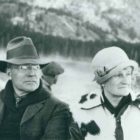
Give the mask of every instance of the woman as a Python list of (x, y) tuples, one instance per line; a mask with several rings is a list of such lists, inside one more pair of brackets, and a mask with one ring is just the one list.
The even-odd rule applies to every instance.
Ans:
[(85, 140), (105, 140), (103, 139), (112, 140), (139, 140), (140, 136), (140, 111), (139, 107), (140, 101), (132, 96), (130, 91), (131, 91), (132, 74), (136, 65), (130, 60), (125, 52), (121, 48), (117, 47), (109, 47), (104, 49), (103, 49), (97, 53), (94, 57), (92, 61), (93, 70), (95, 75), (94, 80), (99, 84), (101, 88), (101, 92), (95, 94), (94, 92), (88, 93), (90, 94), (83, 95), (79, 103), (78, 110), (76, 107), (72, 108), (73, 116), (79, 125), (81, 134)]

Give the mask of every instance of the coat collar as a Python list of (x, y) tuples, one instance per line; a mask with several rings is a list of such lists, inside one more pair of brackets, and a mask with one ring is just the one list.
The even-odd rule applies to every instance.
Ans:
[[(40, 83), (40, 86), (34, 91), (27, 94), (26, 97), (22, 98), (20, 102), (19, 103), (19, 108), (26, 107), (29, 105), (34, 104), (46, 99), (49, 95), (50, 94), (48, 94), (43, 91), (44, 89), (42, 87), (42, 83)], [(6, 85), (6, 87), (4, 91), (4, 102), (8, 108), (15, 109), (16, 109), (16, 103), (15, 105), (16, 101), (15, 99), (14, 92), (15, 92), (11, 81), (7, 81), (9, 82)]]
[[(50, 96), (50, 94), (46, 92), (46, 90), (41, 87), (40, 87), (39, 91), (35, 94), (37, 95), (38, 94), (42, 95), (38, 97), (38, 102), (33, 102), (27, 106), (27, 107), (24, 113), (22, 118), (21, 122), (20, 126), (21, 125), (25, 122), (32, 118), (32, 117), (36, 115), (36, 113), (38, 113), (40, 109), (43, 109), (41, 108), (45, 105), (44, 104), (46, 101)], [(0, 123), (3, 117), (4, 109), (5, 103), (4, 105), (4, 100), (6, 92), (6, 90), (5, 88), (2, 92), (1, 90), (0, 105)], [(32, 94), (31, 96), (30, 99), (32, 99), (31, 97), (33, 97)], [(42, 97), (43, 95), (44, 97), (44, 98)], [(37, 99), (37, 97), (34, 98)]]

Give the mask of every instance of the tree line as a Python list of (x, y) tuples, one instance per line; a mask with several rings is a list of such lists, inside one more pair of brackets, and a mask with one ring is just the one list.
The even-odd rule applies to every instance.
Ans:
[(32, 38), (34, 43), (36, 47), (39, 52), (40, 53), (44, 55), (58, 54), (67, 57), (71, 57), (76, 59), (80, 58), (89, 57), (93, 57), (97, 51), (105, 47), (114, 46), (118, 46), (125, 50), (130, 58), (136, 60), (140, 65), (140, 47), (139, 49), (140, 43), (136, 43), (132, 44), (133, 43), (122, 41), (124, 40), (119, 40), (119, 39), (116, 41), (105, 42), (101, 40), (91, 41), (87, 41), (77, 40), (66, 38), (55, 36), (49, 35), (45, 35), (39, 32), (35, 32), (32, 28), (31, 30), (28, 25), (13, 25), (9, 19), (4, 16), (0, 15), (0, 48), (4, 49), (5, 48), (8, 41), (14, 37), (23, 35), (28, 36)]

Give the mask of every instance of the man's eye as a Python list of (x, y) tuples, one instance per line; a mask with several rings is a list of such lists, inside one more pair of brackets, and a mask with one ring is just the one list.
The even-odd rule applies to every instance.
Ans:
[(19, 69), (26, 70), (27, 68), (27, 66), (20, 66)]
[(36, 69), (40, 69), (40, 66), (38, 65), (33, 67)]

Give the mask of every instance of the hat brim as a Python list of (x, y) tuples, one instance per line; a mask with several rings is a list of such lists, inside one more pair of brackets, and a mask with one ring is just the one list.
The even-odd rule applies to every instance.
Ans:
[(133, 67), (131, 68), (135, 69), (135, 65), (133, 61), (129, 60), (131, 61), (124, 62), (117, 66), (113, 69), (107, 74), (105, 76), (101, 77), (98, 76), (97, 78), (95, 75), (94, 80), (95, 81), (96, 81), (100, 84), (104, 83), (106, 81), (113, 76), (117, 74), (117, 72), (121, 71), (122, 70), (127, 67)]
[(44, 61), (41, 59), (11, 59), (9, 60), (0, 60), (0, 71), (5, 73), (7, 68), (7, 65), (8, 63), (13, 64), (19, 65), (28, 64), (35, 64), (40, 65), (41, 69), (42, 68), (49, 62)]

